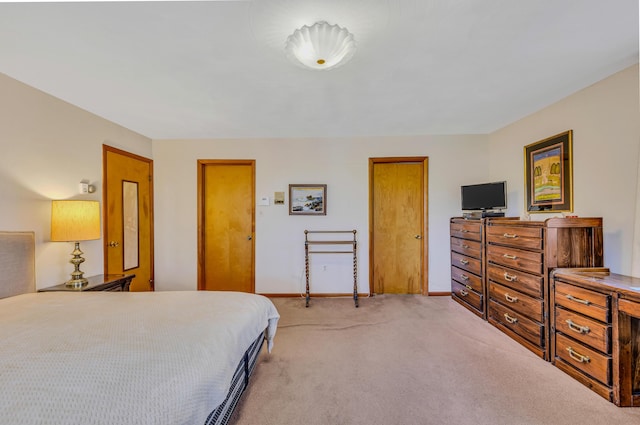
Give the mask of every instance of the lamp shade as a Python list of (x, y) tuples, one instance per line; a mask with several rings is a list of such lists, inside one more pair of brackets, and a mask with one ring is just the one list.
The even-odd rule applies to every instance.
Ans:
[(306, 25), (296, 30), (287, 39), (285, 49), (289, 58), (295, 62), (308, 68), (319, 70), (328, 70), (344, 64), (354, 55), (356, 48), (354, 37), (348, 30), (337, 25), (331, 25), (326, 22), (322, 21), (309, 26)]
[(52, 200), (51, 227), (51, 241), (62, 241), (75, 242), (79, 241), (100, 239), (100, 209), (98, 201), (62, 200)]

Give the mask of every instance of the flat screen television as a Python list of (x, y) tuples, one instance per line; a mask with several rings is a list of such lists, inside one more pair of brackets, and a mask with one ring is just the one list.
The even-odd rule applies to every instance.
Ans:
[(484, 183), (480, 184), (466, 185), (461, 186), (461, 200), (462, 210), (484, 210), (506, 209), (507, 203), (506, 180), (500, 182)]

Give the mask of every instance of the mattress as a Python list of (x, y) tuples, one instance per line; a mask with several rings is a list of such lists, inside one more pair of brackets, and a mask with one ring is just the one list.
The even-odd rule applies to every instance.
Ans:
[(84, 293), (50, 292), (21, 295), (0, 300), (0, 424), (107, 424), (111, 425), (164, 424), (204, 424), (211, 411), (225, 401), (239, 362), (258, 335), (265, 331), (268, 348), (272, 347), (279, 316), (271, 301), (259, 295), (231, 292), (178, 291), (143, 293), (110, 292)]

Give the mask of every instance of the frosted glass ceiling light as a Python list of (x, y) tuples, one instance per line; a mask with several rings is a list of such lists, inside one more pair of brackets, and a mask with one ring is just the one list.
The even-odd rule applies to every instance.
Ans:
[(327, 22), (321, 21), (309, 26), (306, 25), (298, 29), (287, 38), (286, 47), (287, 56), (295, 62), (308, 68), (319, 70), (328, 70), (344, 64), (352, 57), (355, 52), (356, 48), (354, 37), (348, 30), (337, 25), (329, 25)]

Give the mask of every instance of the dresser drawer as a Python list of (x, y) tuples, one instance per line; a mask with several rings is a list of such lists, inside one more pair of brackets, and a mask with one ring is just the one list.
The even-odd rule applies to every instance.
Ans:
[(586, 374), (607, 385), (611, 385), (611, 380), (612, 360), (610, 356), (602, 354), (586, 346), (559, 333), (556, 333), (556, 359), (559, 358)]
[(477, 258), (482, 258), (482, 244), (479, 242), (470, 240), (462, 239), (455, 237), (451, 237), (451, 250), (465, 255)]
[(451, 268), (451, 275), (452, 279), (467, 287), (476, 291), (479, 293), (482, 293), (482, 278), (466, 271), (453, 266)]
[(611, 323), (611, 296), (586, 289), (574, 286), (560, 281), (556, 281), (555, 286), (555, 303), (566, 308), (603, 322)]
[(502, 225), (492, 225), (487, 227), (487, 242), (517, 247), (533, 249), (542, 249), (542, 229), (539, 227), (529, 227)]
[(606, 354), (611, 354), (611, 326), (585, 317), (571, 311), (556, 307), (555, 312), (555, 324), (556, 330)]
[(535, 275), (506, 268), (493, 264), (489, 264), (487, 273), (490, 280), (519, 291), (538, 298), (542, 298), (543, 294), (543, 276)]
[(543, 322), (543, 304), (542, 300), (529, 296), (504, 286), (498, 284), (494, 282), (489, 282), (489, 298), (508, 306), (517, 312), (525, 315), (539, 322)]
[(490, 299), (489, 302), (489, 317), (503, 325), (532, 343), (539, 347), (544, 347), (544, 326), (541, 324), (530, 319), (525, 316), (510, 309), (495, 301)]
[(483, 296), (479, 293), (476, 292), (453, 280), (452, 280), (451, 284), (452, 294), (453, 294), (468, 304), (474, 307), (476, 310), (483, 311)]
[(532, 273), (541, 274), (543, 273), (542, 252), (527, 251), (514, 248), (495, 245), (487, 245), (487, 261), (508, 267), (525, 271)]
[(478, 241), (482, 241), (482, 222), (478, 220), (479, 221), (466, 221), (462, 223), (458, 222), (454, 222), (450, 224), (450, 235), (456, 237)]
[(452, 266), (455, 266), (475, 274), (480, 275), (482, 274), (482, 260), (474, 258), (453, 252), (451, 254), (451, 262)]

